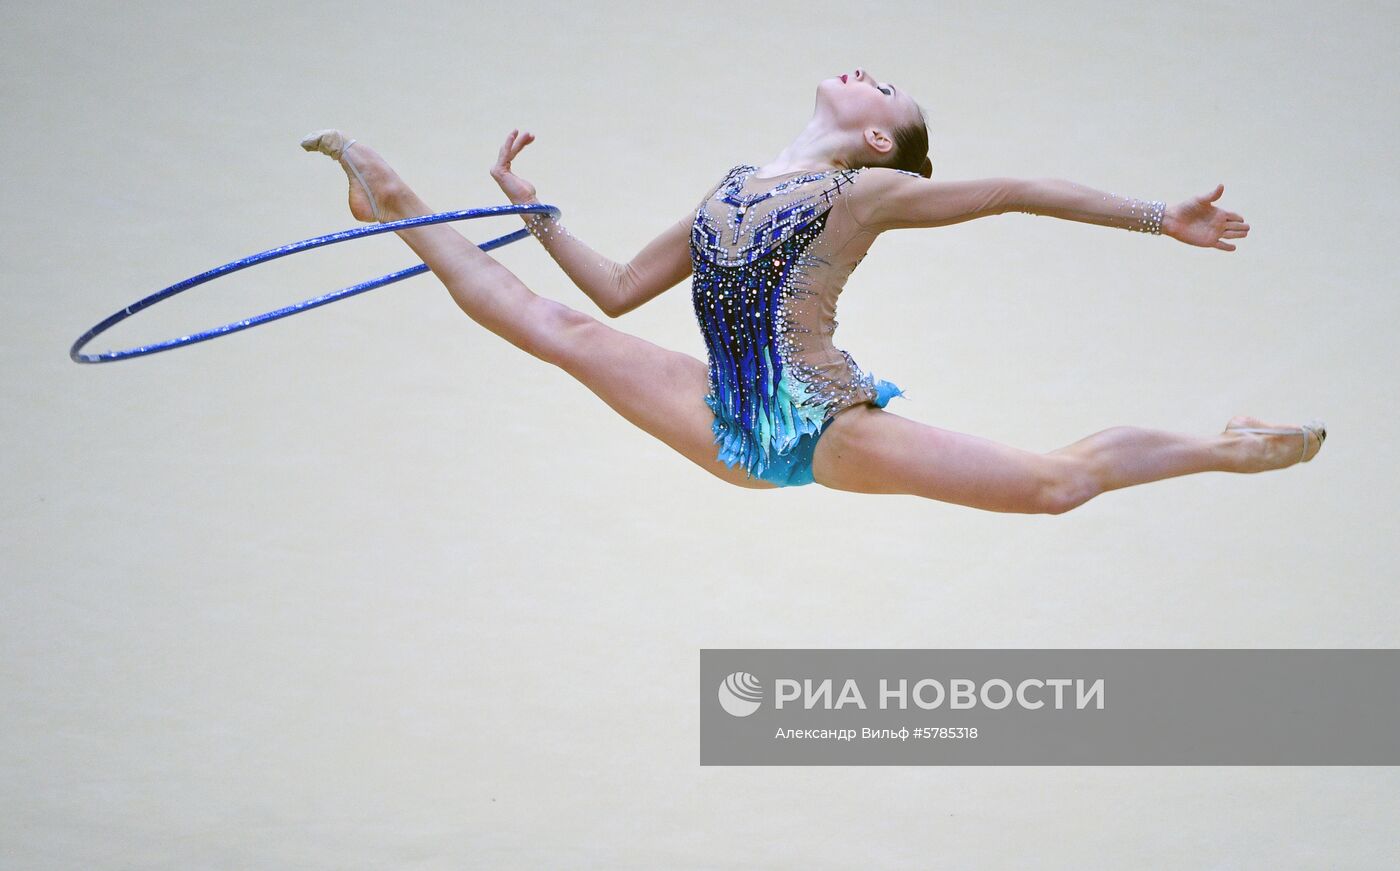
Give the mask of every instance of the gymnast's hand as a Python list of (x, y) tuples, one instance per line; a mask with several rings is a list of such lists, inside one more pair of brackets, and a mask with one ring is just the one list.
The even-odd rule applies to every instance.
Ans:
[(533, 134), (526, 132), (517, 138), (518, 130), (512, 130), (501, 147), (497, 160), (489, 172), (513, 204), (518, 204), (536, 201), (536, 189), (532, 184), (512, 172), (511, 160), (530, 142), (534, 139)]
[(1239, 214), (1217, 208), (1211, 204), (1223, 194), (1223, 184), (1219, 184), (1210, 194), (1192, 198), (1167, 210), (1162, 223), (1162, 233), (1185, 243), (1202, 247), (1213, 247), (1228, 251), (1236, 251), (1236, 246), (1223, 240), (1231, 238), (1242, 238), (1248, 234), (1249, 226)]

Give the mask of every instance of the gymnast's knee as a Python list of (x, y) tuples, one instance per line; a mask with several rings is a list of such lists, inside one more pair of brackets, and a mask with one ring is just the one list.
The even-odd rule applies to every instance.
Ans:
[(535, 307), (529, 317), (531, 346), (527, 350), (538, 358), (567, 371), (587, 352), (588, 347), (598, 345), (598, 331), (613, 329), (591, 315), (550, 299), (540, 297), (531, 304)]

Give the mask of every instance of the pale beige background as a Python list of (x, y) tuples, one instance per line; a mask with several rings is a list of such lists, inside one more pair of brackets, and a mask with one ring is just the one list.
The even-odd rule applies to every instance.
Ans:
[[(1397, 644), (1395, 272), (1396, 8), (1388, 3), (978, 4), (205, 3), (8, 5), (0, 43), (4, 128), (4, 581), (0, 588), (0, 866), (7, 868), (1393, 868), (1400, 776), (1393, 767), (700, 768), (696, 676), (701, 647), (1391, 647)], [(195, 347), (94, 367), (69, 362), (69, 343), (105, 315), (176, 280), (252, 252), (350, 225), (339, 168), (297, 147), (304, 132), (336, 125), (373, 144), (440, 210), (503, 203), (486, 171), (512, 125), (538, 134), (517, 167), (603, 255), (628, 259), (736, 162), (768, 162), (808, 118), (817, 81), (860, 65), (909, 89), (929, 111), (937, 176), (1046, 175), (1172, 203), (1225, 182), (1223, 201), (1254, 227), (1233, 255), (1111, 229), (1019, 214), (881, 238), (846, 290), (837, 340), (866, 368), (907, 388), (892, 412), (1042, 451), (1118, 423), (1215, 433), (1238, 412), (1289, 422), (1325, 417), (1331, 437), (1317, 462), (1270, 475), (1199, 475), (1108, 494), (1063, 517), (1000, 515), (910, 498), (852, 496), (815, 487), (757, 493), (724, 486), (626, 423), (584, 388), (468, 321), (430, 276)], [(324, 249), (195, 290), (100, 337), (90, 352), (163, 339), (291, 302), (415, 262), (392, 236)], [(704, 354), (684, 285), (614, 324), (667, 346)], [(537, 292), (595, 311), (535, 242), (497, 252)], [(520, 225), (501, 219), (458, 226), (478, 241)]]

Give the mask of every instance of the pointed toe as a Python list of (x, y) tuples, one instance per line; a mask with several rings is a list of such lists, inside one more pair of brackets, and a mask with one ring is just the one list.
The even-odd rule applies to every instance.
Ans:
[(301, 145), (306, 151), (323, 153), (339, 161), (345, 149), (355, 140), (348, 140), (341, 131), (332, 128), (313, 132), (302, 138)]
[[(1239, 425), (1235, 422), (1246, 418), (1236, 417), (1225, 428), (1225, 432), (1237, 432), (1288, 435), (1300, 435), (1302, 439), (1302, 444), (1298, 462), (1308, 462), (1316, 456), (1326, 438), (1326, 430), (1325, 425), (1321, 420), (1315, 419), (1299, 427), (1263, 427)], [(1317, 441), (1318, 450), (1313, 452), (1312, 456), (1308, 456), (1309, 434)]]
[(1325, 424), (1322, 420), (1314, 419), (1305, 425), (1305, 429), (1312, 434), (1317, 441), (1318, 445), (1317, 451), (1314, 451), (1311, 457), (1307, 457), (1304, 462), (1309, 461), (1317, 456), (1326, 440), (1327, 433)]

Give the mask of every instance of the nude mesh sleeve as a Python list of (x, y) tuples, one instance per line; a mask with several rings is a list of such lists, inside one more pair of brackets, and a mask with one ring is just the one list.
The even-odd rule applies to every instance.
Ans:
[(1034, 179), (1026, 182), (1013, 207), (1014, 211), (1047, 216), (1159, 235), (1166, 206), (1164, 200), (1149, 201), (1099, 190), (1062, 179)]

